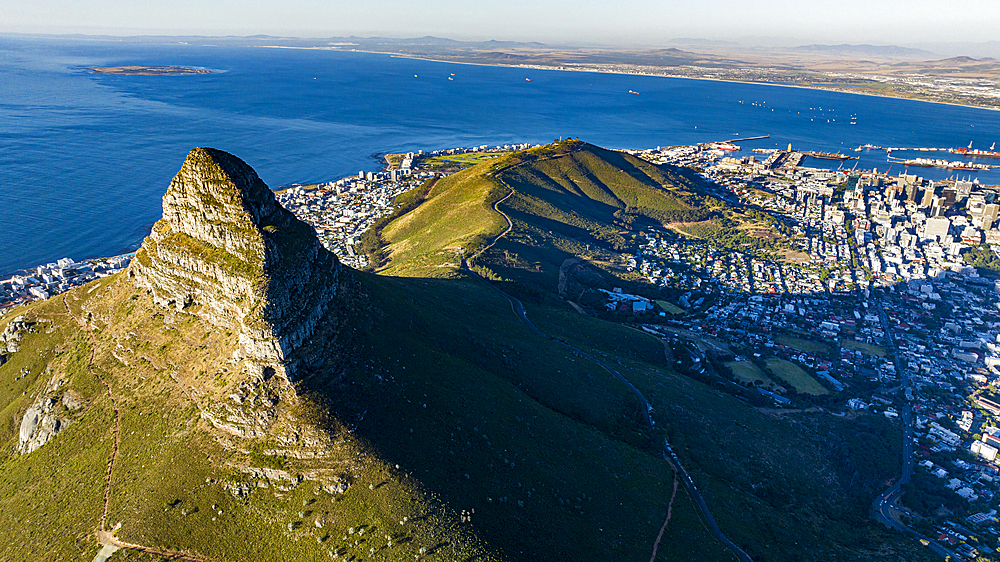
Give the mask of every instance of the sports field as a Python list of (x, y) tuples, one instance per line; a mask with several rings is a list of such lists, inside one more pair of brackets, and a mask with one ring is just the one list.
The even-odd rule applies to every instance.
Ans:
[(819, 395), (828, 394), (828, 390), (824, 387), (815, 379), (798, 366), (788, 361), (776, 358), (770, 358), (766, 360), (768, 369), (775, 377), (794, 387), (797, 392), (805, 394)]

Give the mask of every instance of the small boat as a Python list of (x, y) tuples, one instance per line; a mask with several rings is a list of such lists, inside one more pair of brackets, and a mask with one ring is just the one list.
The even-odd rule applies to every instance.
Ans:
[(640, 93), (632, 90), (629, 90), (628, 93), (634, 95), (640, 95)]

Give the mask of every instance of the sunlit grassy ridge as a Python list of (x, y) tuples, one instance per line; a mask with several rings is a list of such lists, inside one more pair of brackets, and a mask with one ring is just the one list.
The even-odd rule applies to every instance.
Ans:
[[(161, 309), (133, 289), (128, 277), (118, 276), (66, 294), (72, 317), (59, 297), (20, 312), (43, 329), (24, 336), (22, 348), (0, 371), (0, 388), (5, 406), (0, 467), (0, 535), (18, 548), (6, 551), (4, 560), (91, 560), (98, 549), (95, 537), (103, 502), (104, 476), (113, 442), (114, 415), (104, 388), (88, 368), (91, 350), (95, 350), (94, 371), (110, 383), (120, 412), (121, 440), (110, 489), (108, 527), (121, 524), (116, 536), (124, 541), (177, 551), (188, 551), (219, 560), (331, 560), (330, 553), (361, 555), (374, 548), (381, 559), (412, 559), (423, 548), (439, 557), (497, 556), (500, 549), (483, 547), (472, 528), (461, 528), (434, 491), (381, 458), (370, 441), (353, 435), (336, 415), (315, 417), (317, 398), (298, 398), (291, 388), (272, 388), (280, 400), (272, 413), (278, 419), (272, 434), (245, 440), (210, 426), (201, 414), (225, 399), (241, 376), (231, 358), (234, 341), (224, 330), (215, 330), (191, 316)], [(81, 413), (69, 415), (70, 425), (38, 450), (23, 456), (14, 451), (20, 417), (38, 392), (48, 392), (54, 380), (63, 380), (55, 397), (71, 391), (87, 402)], [(321, 493), (315, 475), (340, 476), (351, 485), (344, 494)], [(252, 477), (263, 469), (281, 469), (285, 477)], [(248, 484), (245, 496), (230, 493), (231, 486)], [(369, 531), (359, 543), (351, 529)], [(76, 323), (86, 319), (87, 331)]]
[[(638, 226), (697, 222), (708, 216), (731, 222), (763, 220), (752, 212), (731, 207), (710, 196), (703, 179), (678, 169), (656, 166), (623, 154), (571, 140), (503, 157), (440, 181), (429, 200), (402, 219), (410, 237), (388, 237), (393, 251), (385, 274), (413, 274), (413, 264), (438, 264), (457, 277), (457, 245), (466, 247), (503, 232), (507, 226), (490, 207), (511, 192), (497, 207), (513, 220), (513, 229), (476, 260), (482, 271), (510, 281), (498, 284), (525, 300), (528, 317), (546, 333), (615, 364), (653, 403), (656, 429), (629, 437), (625, 426), (587, 421), (605, 434), (629, 441), (646, 454), (655, 454), (657, 445), (667, 438), (693, 475), (726, 535), (759, 560), (870, 560), (925, 559), (927, 552), (878, 526), (866, 514), (871, 499), (897, 470), (902, 440), (897, 426), (882, 418), (839, 419), (824, 413), (773, 414), (673, 370), (659, 341), (639, 331), (578, 314), (558, 298), (559, 268), (568, 259), (584, 258), (596, 285), (628, 282), (637, 288), (642, 280), (622, 278), (621, 252), (630, 248)], [(461, 317), (472, 325), (488, 325), (491, 329), (475, 331), (471, 341), (489, 342), (515, 328), (516, 318), (505, 301), (491, 299), (488, 292), (462, 303), (457, 293), (432, 297), (431, 288), (427, 298), (416, 299), (444, 318)], [(433, 217), (442, 216), (446, 201), (459, 196), (474, 212), (463, 218), (475, 227), (475, 237), (452, 232), (447, 264), (442, 261), (442, 240), (414, 235)], [(683, 543), (704, 531), (686, 497), (680, 508), (689, 514), (671, 523), (659, 560), (689, 559)], [(563, 375), (539, 364), (536, 371), (546, 374), (541, 385), (520, 387), (544, 405), (574, 395), (583, 401), (594, 389), (555, 382)], [(729, 559), (715, 539), (707, 539), (695, 559)], [(497, 355), (543, 346), (545, 340), (527, 338)], [(456, 348), (469, 348), (470, 357), (482, 362), (485, 349), (462, 339)], [(456, 291), (459, 283), (443, 280), (422, 282)], [(515, 433), (524, 434), (524, 417), (515, 413)], [(396, 278), (380, 281), (386, 288), (406, 281)], [(610, 518), (620, 517), (613, 504), (605, 507)], [(406, 323), (412, 329), (424, 334), (421, 323)], [(468, 186), (478, 187), (479, 204)], [(640, 535), (643, 523), (632, 527)]]
[[(115, 417), (100, 377), (109, 383), (118, 407), (122, 437), (111, 482), (107, 524), (125, 541), (227, 561), (365, 559), (390, 560), (648, 560), (670, 502), (674, 475), (662, 452), (668, 439), (697, 483), (726, 534), (758, 560), (921, 560), (921, 553), (866, 518), (870, 493), (897, 469), (899, 428), (883, 418), (840, 419), (821, 413), (770, 414), (676, 371), (660, 341), (636, 330), (578, 314), (552, 295), (560, 262), (591, 243), (595, 256), (615, 257), (591, 225), (619, 235), (632, 221), (653, 220), (655, 212), (700, 212), (698, 180), (574, 141), (496, 158), (436, 183), (413, 211), (393, 220), (383, 231), (391, 253), (384, 274), (345, 273), (323, 332), (330, 340), (328, 362), (303, 371), (294, 386), (279, 377), (249, 380), (234, 357), (235, 336), (186, 312), (158, 307), (122, 274), (74, 290), (60, 297), (0, 317), (0, 328), (21, 313), (37, 326), (0, 372), (0, 537), (17, 548), (0, 555), (3, 560), (93, 560)], [(458, 268), (457, 247), (480, 248), (507, 226), (492, 206), (511, 191), (516, 194), (499, 205), (515, 222), (514, 230), (481, 259), (549, 291), (528, 292), (527, 314), (541, 330), (615, 366), (638, 387), (654, 407), (655, 428), (644, 428), (635, 396), (597, 364), (526, 327), (503, 294)], [(689, 496), (681, 489), (658, 551), (658, 560), (731, 560), (724, 547), (708, 533)], [(15, 453), (20, 419), (41, 392), (57, 398), (72, 390), (86, 406), (65, 416), (70, 426), (27, 456)], [(157, 560), (122, 550), (113, 560)], [(509, 244), (523, 244), (525, 255), (514, 255)], [(343, 493), (326, 490), (334, 483), (347, 485)]]
[(708, 212), (698, 207), (703, 198), (697, 192), (697, 182), (675, 170), (667, 170), (626, 154), (604, 149), (578, 141), (569, 140), (494, 158), (440, 180), (431, 191), (426, 201), (413, 211), (397, 219), (382, 229), (381, 235), (388, 244), (391, 258), (384, 274), (414, 276), (450, 276), (459, 265), (461, 251), (470, 256), (504, 230), (508, 223), (491, 207), (514, 190), (513, 196), (502, 203), (501, 208), (514, 216), (526, 212), (539, 222), (556, 224), (568, 232), (588, 232), (591, 237), (614, 239), (618, 230), (612, 225), (618, 212), (656, 222), (668, 222), (702, 217)]

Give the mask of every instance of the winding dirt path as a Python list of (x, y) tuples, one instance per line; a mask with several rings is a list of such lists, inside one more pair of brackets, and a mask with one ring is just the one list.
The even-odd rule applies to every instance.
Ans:
[[(103, 547), (95, 559), (103, 561), (112, 555), (117, 549), (128, 549), (164, 557), (170, 560), (186, 560), (192, 562), (212, 562), (212, 559), (192, 553), (182, 552), (124, 542), (113, 536), (121, 524), (108, 531), (107, 524), (107, 517), (113, 472), (119, 451), (121, 430), (120, 425), (120, 414), (117, 403), (109, 383), (94, 367), (97, 345), (91, 330), (83, 320), (73, 315), (64, 293), (62, 300), (68, 316), (74, 320), (88, 335), (91, 345), (91, 354), (88, 364), (88, 371), (104, 385), (114, 413), (114, 441), (112, 451), (108, 461), (102, 511), (97, 537), (99, 544)], [(107, 549), (108, 545), (115, 548)]]
[(664, 522), (654, 543), (652, 552), (650, 562), (654, 562), (656, 558), (659, 545), (672, 516), (672, 507), (678, 491), (679, 485), (679, 480), (677, 471), (674, 471), (673, 484), (673, 491), (668, 506), (667, 514)]
[(88, 369), (91, 375), (97, 378), (105, 387), (114, 412), (114, 440), (112, 452), (109, 459), (106, 471), (106, 480), (103, 501), (102, 515), (100, 521), (100, 531), (105, 531), (113, 471), (115, 462), (118, 454), (120, 441), (120, 415), (114, 395), (108, 382), (95, 370), (94, 365), (96, 354), (96, 342), (90, 329), (84, 321), (75, 317), (70, 310), (65, 293), (62, 299), (69, 317), (74, 319), (77, 323), (88, 335), (91, 345), (91, 354), (88, 364)]

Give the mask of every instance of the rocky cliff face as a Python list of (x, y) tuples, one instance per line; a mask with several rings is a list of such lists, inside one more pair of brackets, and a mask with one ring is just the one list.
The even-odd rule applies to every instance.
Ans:
[(291, 379), (298, 368), (320, 359), (307, 344), (321, 324), (335, 322), (328, 313), (335, 298), (343, 268), (334, 255), (321, 246), (312, 229), (278, 204), (273, 194), (250, 166), (231, 154), (210, 148), (192, 149), (163, 199), (163, 218), (156, 223), (132, 262), (129, 273), (138, 286), (149, 291), (157, 303), (186, 310), (222, 327), (230, 328), (238, 335), (241, 357), (249, 366), (267, 374), (270, 369)]

